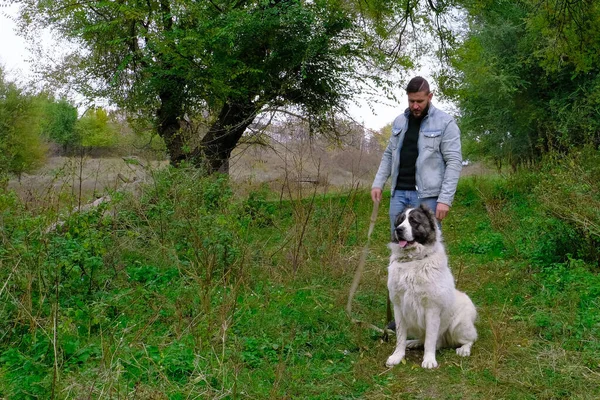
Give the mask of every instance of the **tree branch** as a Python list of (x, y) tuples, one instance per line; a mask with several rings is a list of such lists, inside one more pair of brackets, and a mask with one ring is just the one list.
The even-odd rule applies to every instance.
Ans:
[(223, 12), (223, 8), (222, 10), (213, 0), (209, 0), (212, 5), (221, 13)]

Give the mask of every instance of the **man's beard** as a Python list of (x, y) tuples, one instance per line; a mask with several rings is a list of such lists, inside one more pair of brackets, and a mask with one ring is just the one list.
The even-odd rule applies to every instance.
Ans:
[(410, 110), (410, 114), (411, 114), (413, 118), (420, 119), (421, 119), (426, 115), (427, 115), (429, 107), (429, 102), (426, 107), (422, 110), (421, 111), (419, 115), (414, 115), (416, 114), (412, 111), (414, 110)]

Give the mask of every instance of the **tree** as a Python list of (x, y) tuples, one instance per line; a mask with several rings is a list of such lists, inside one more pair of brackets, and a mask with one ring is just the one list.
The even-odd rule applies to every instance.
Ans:
[(55, 100), (52, 97), (44, 98), (45, 102), (44, 112), (45, 116), (43, 123), (43, 135), (50, 140), (63, 147), (63, 150), (67, 150), (80, 144), (80, 138), (75, 129), (78, 118), (78, 113), (76, 108), (65, 99)]
[(389, 123), (383, 127), (377, 132), (374, 134), (373, 138), (383, 150), (386, 148), (392, 134), (392, 123)]
[(44, 159), (47, 147), (41, 137), (41, 128), (42, 108), (40, 100), (21, 89), (13, 82), (6, 80), (3, 70), (0, 66), (0, 187), (5, 184), (10, 174), (15, 174), (19, 176), (24, 172), (34, 169), (40, 165)]
[(75, 130), (80, 140), (81, 146), (86, 147), (108, 148), (117, 144), (117, 131), (110, 125), (108, 115), (102, 108), (93, 108), (87, 110), (81, 118), (77, 122)]
[(478, 1), (466, 3), (470, 14), (470, 29), (466, 39), (453, 55), (454, 76), (450, 75), (443, 79), (445, 92), (457, 101), (462, 112), (461, 125), (464, 137), (471, 140), (480, 153), (492, 158), (499, 166), (505, 161), (513, 166), (534, 161), (550, 150), (566, 151), (590, 143), (600, 144), (600, 73), (600, 6), (597, 2), (560, 0), (555, 2), (531, 1), (496, 2)]
[[(71, 0), (22, 0), (21, 16), (22, 30), (32, 32), (41, 27), (49, 27), (78, 46), (65, 58), (60, 70), (65, 80), (89, 97), (104, 97), (135, 114), (152, 116), (158, 132), (165, 141), (172, 164), (188, 158), (211, 171), (227, 171), (229, 155), (258, 113), (285, 108), (303, 115), (311, 122), (312, 129), (317, 129), (335, 113), (344, 109), (348, 101), (359, 91), (358, 82), (385, 84), (381, 66), (397, 71), (412, 63), (405, 55), (404, 34), (423, 21), (423, 7), (416, 1), (268, 0), (127, 0), (82, 2)], [(209, 128), (197, 147), (191, 148), (180, 133), (185, 116), (207, 115)]]

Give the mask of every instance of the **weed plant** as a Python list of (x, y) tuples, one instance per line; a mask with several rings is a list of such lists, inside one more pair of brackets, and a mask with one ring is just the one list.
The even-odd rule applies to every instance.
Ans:
[[(12, 193), (0, 194), (0, 319), (0, 397), (13, 399), (54, 398), (127, 398), (138, 399), (249, 398), (370, 399), (397, 398), (523, 399), (594, 398), (600, 397), (599, 318), (597, 314), (600, 283), (590, 244), (597, 240), (594, 231), (552, 211), (540, 196), (541, 185), (569, 184), (569, 174), (560, 182), (536, 171), (509, 177), (475, 177), (462, 180), (450, 215), (442, 226), (457, 286), (469, 294), (479, 308), (478, 336), (471, 358), (461, 359), (451, 350), (439, 351), (440, 368), (431, 372), (420, 369), (421, 350), (409, 351), (406, 364), (390, 370), (383, 365), (394, 346), (369, 329), (351, 323), (344, 311), (349, 288), (366, 236), (372, 206), (367, 189), (354, 188), (322, 195), (312, 188), (271, 193), (265, 186), (240, 197), (226, 176), (207, 177), (195, 170), (167, 168), (156, 173), (152, 183), (141, 188), (138, 195), (115, 193), (112, 202), (65, 218), (62, 224), (54, 225), (56, 212), (29, 211)], [(358, 318), (382, 327), (385, 323), (388, 223), (387, 202), (384, 198), (353, 310)]]

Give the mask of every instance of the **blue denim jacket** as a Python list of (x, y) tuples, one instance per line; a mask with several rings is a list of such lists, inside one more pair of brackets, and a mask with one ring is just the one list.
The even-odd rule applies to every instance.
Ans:
[[(455, 194), (462, 167), (462, 160), (460, 136), (460, 131), (454, 119), (446, 113), (436, 108), (430, 102), (428, 114), (422, 120), (418, 142), (418, 157), (416, 163), (416, 187), (419, 198), (438, 197), (438, 202), (451, 205)], [(372, 188), (382, 188), (391, 174), (391, 191), (395, 190), (398, 174), (400, 150), (408, 125), (409, 108), (395, 119), (392, 126), (392, 134), (388, 144), (383, 154), (381, 162), (373, 183)]]

